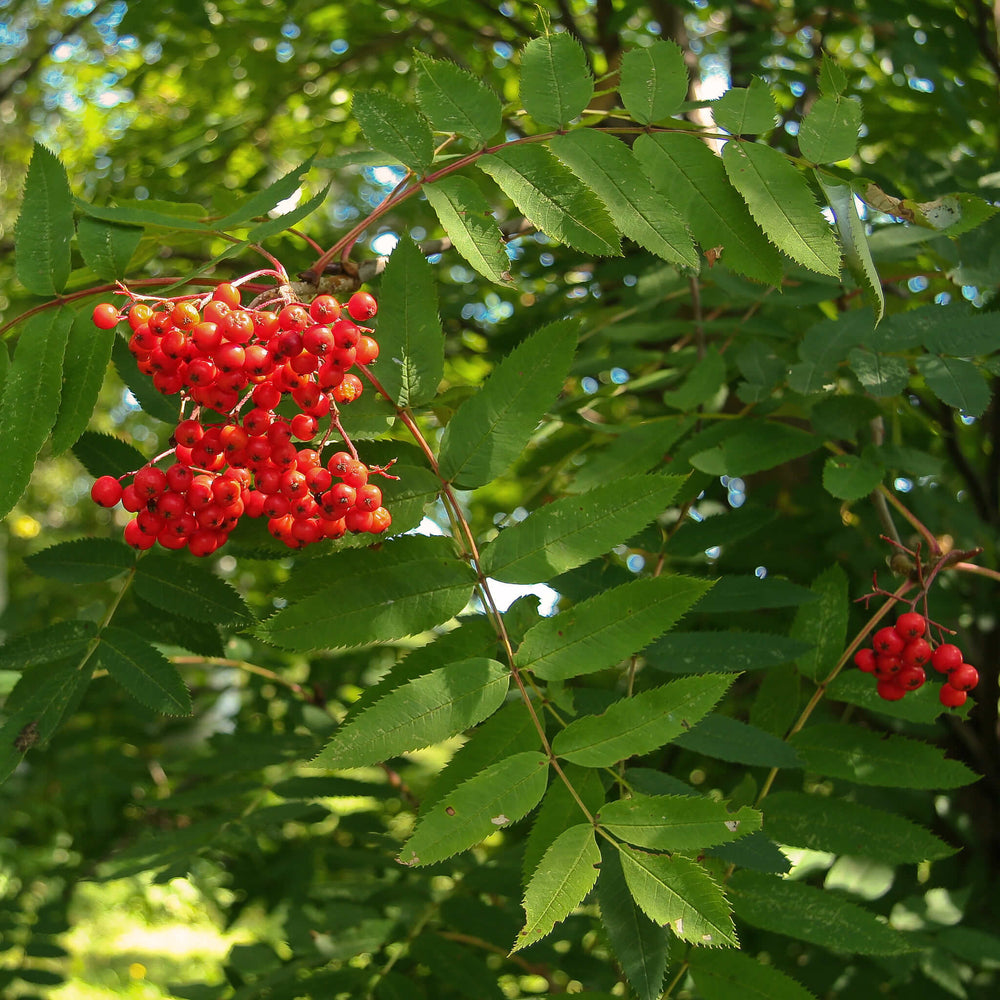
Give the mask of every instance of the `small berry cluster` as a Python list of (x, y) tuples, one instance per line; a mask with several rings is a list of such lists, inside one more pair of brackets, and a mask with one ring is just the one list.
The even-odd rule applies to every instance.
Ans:
[(968, 692), (977, 686), (979, 676), (976, 668), (964, 662), (963, 652), (955, 645), (946, 642), (933, 647), (925, 636), (928, 620), (917, 612), (907, 612), (899, 616), (894, 626), (885, 626), (874, 633), (872, 647), (859, 650), (854, 657), (854, 662), (862, 671), (873, 674), (877, 680), (877, 693), (883, 699), (893, 701), (903, 698), (907, 692), (920, 688), (926, 681), (925, 665), (929, 664), (937, 671), (947, 676), (938, 695), (941, 703), (947, 707), (959, 707), (966, 701)]
[[(163, 300), (154, 305), (134, 301), (125, 316), (132, 331), (128, 348), (162, 394), (181, 396), (181, 418), (174, 431), (171, 448), (132, 475), (129, 485), (110, 475), (97, 478), (90, 495), (102, 507), (122, 506), (137, 516), (125, 527), (125, 541), (142, 550), (157, 544), (207, 557), (224, 543), (242, 515), (267, 517), (270, 534), (292, 548), (352, 533), (383, 533), (392, 522), (378, 486), (368, 481), (372, 475), (390, 477), (386, 467), (365, 466), (340, 424), (338, 404), (350, 403), (362, 394), (363, 383), (349, 368), (371, 364), (380, 353), (370, 329), (356, 325), (375, 316), (378, 304), (368, 292), (354, 292), (344, 309), (333, 295), (319, 295), (309, 304), (283, 304), (279, 310), (242, 308), (239, 289), (224, 282), (208, 298)], [(123, 317), (115, 306), (104, 302), (94, 309), (93, 322), (99, 329), (112, 330)], [(335, 428), (349, 450), (338, 450), (324, 462), (320, 453)], [(278, 407), (289, 398), (298, 412), (289, 417), (278, 413)], [(327, 427), (318, 441), (319, 424), (326, 417)], [(156, 464), (170, 456), (174, 461), (164, 469)], [(209, 421), (207, 410), (222, 416)]]

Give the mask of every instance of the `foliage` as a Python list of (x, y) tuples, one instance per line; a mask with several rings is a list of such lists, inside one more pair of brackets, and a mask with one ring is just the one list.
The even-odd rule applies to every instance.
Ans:
[[(61, 939), (82, 884), (189, 876), (225, 930), (266, 922), (268, 934), (231, 947), (218, 983), (167, 976), (155, 986), (176, 997), (491, 997), (548, 994), (787, 998), (886, 995), (984, 997), (996, 994), (997, 724), (996, 531), (1000, 518), (997, 103), (1000, 72), (991, 13), (938, 3), (767, 7), (753, 3), (615, 5), (466, 5), (460, 19), (441, 4), (251, 5), (101, 4), (32, 24), (45, 5), (19, 4), (10, 19), (0, 117), (31, 121), (4, 144), (5, 173), (23, 178), (3, 224), (14, 252), (4, 271), (1, 429), (10, 576), (0, 662), (2, 819), (0, 984), (14, 996), (62, 982), (69, 966)], [(373, 546), (363, 535), (289, 551), (250, 522), (205, 561), (173, 552), (134, 553), (85, 497), (96, 475), (122, 475), (167, 450), (178, 411), (136, 367), (121, 334), (92, 327), (95, 303), (202, 291), (235, 279), (252, 295), (344, 293), (367, 281), (379, 300), (380, 358), (343, 424), (378, 465), (394, 461), (393, 529)], [(952, 632), (983, 678), (968, 705), (948, 713), (930, 684), (897, 702), (881, 701), (850, 656), (900, 603), (929, 614), (937, 641)], [(720, 59), (729, 67), (725, 93), (705, 96)]]

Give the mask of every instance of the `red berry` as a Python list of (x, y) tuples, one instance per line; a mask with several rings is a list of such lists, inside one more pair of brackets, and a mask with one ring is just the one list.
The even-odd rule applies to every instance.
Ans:
[(376, 534), (384, 532), (392, 523), (392, 519), (389, 511), (384, 507), (380, 507), (372, 512), (372, 524), (369, 531)]
[(901, 699), (905, 696), (906, 690), (895, 678), (888, 680), (880, 680), (877, 685), (877, 693), (883, 700), (892, 701), (896, 701)]
[(967, 663), (963, 663), (957, 668), (951, 672), (946, 681), (946, 685), (950, 686), (959, 691), (965, 691), (972, 690), (978, 684), (979, 674), (975, 667)]
[(885, 654), (876, 654), (874, 673), (880, 679), (887, 679), (900, 672), (902, 665), (898, 657), (892, 656)]
[(915, 638), (908, 641), (900, 655), (900, 660), (904, 666), (923, 666), (929, 662), (931, 655), (931, 648), (929, 643), (925, 640), (921, 638)]
[(96, 327), (103, 330), (109, 330), (114, 328), (120, 320), (120, 314), (118, 309), (113, 305), (109, 303), (100, 303), (93, 309), (93, 322)]
[(926, 619), (921, 615), (915, 612), (908, 612), (899, 616), (895, 625), (895, 630), (904, 640), (913, 639), (923, 635), (926, 629)]
[(356, 346), (356, 363), (363, 365), (367, 365), (376, 360), (379, 354), (379, 345), (375, 339), (366, 335), (360, 337)]
[(369, 511), (373, 511), (381, 506), (382, 502), (382, 493), (378, 486), (369, 483), (357, 489), (356, 506)]
[(857, 651), (854, 656), (853, 661), (858, 668), (865, 672), (871, 673), (874, 672), (876, 664), (876, 655), (873, 649), (869, 648), (864, 648)]
[(345, 515), (344, 519), (347, 529), (354, 533), (361, 533), (370, 531), (373, 521), (373, 516), (372, 512), (356, 507), (352, 507)]
[(223, 282), (216, 286), (212, 296), (213, 300), (220, 301), (233, 308), (239, 307), (241, 299), (239, 288), (229, 283)]
[(905, 667), (895, 677), (897, 683), (907, 690), (917, 690), (926, 682), (926, 675), (924, 669), (920, 666), (914, 665)]
[(890, 656), (898, 656), (901, 652), (905, 644), (904, 639), (891, 627), (884, 627), (876, 632), (873, 638), (873, 646), (876, 652), (886, 654)]
[(938, 646), (933, 652), (931, 658), (931, 664), (935, 670), (941, 673), (949, 673), (962, 665), (964, 657), (962, 651), (955, 644), (945, 643)]
[(116, 478), (109, 475), (105, 475), (98, 478), (94, 483), (91, 490), (91, 497), (94, 502), (103, 507), (109, 508), (115, 506), (122, 498), (123, 489), (120, 483)]
[(357, 321), (363, 321), (371, 318), (375, 316), (377, 312), (377, 303), (373, 296), (368, 292), (360, 291), (353, 294), (349, 300), (347, 306), (348, 312), (353, 319)]
[(946, 683), (941, 686), (939, 693), (939, 699), (942, 705), (949, 707), (958, 707), (964, 704), (967, 699), (967, 695), (966, 691), (957, 689)]
[(341, 311), (340, 303), (332, 295), (325, 294), (315, 297), (309, 308), (310, 317), (318, 323), (332, 323), (340, 317)]
[(153, 466), (145, 466), (137, 472), (133, 480), (133, 485), (138, 494), (148, 500), (158, 496), (163, 493), (167, 485), (166, 474), (160, 469)]

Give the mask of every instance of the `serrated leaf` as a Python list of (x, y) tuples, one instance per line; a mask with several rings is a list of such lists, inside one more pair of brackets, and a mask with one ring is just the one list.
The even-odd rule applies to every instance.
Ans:
[(812, 648), (798, 659), (798, 666), (803, 675), (819, 681), (830, 673), (838, 661), (846, 644), (849, 607), (848, 580), (845, 571), (837, 564), (833, 564), (817, 576), (809, 587), (818, 599), (799, 608), (790, 631), (790, 637), (808, 644)]
[(738, 941), (725, 894), (704, 868), (696, 862), (681, 855), (652, 854), (622, 845), (620, 849), (621, 863), (628, 887), (636, 901), (650, 919), (662, 926), (668, 925), (675, 935), (696, 945), (715, 947), (725, 946), (738, 947)]
[(596, 883), (601, 859), (601, 855), (592, 825), (584, 823), (566, 829), (550, 846), (526, 888), (523, 903), (526, 916), (525, 926), (519, 933), (512, 950), (517, 951), (545, 937), (580, 904)]
[(865, 226), (858, 214), (853, 190), (849, 184), (843, 183), (829, 175), (816, 171), (815, 176), (826, 198), (833, 213), (846, 263), (854, 279), (862, 289), (873, 311), (876, 325), (880, 322), (885, 313), (885, 301), (881, 281), (873, 261)]
[(633, 756), (645, 754), (668, 743), (711, 711), (735, 680), (734, 673), (679, 678), (667, 684), (615, 702), (601, 715), (579, 717), (556, 735), (552, 742), (553, 753), (577, 764), (592, 767), (607, 767)]
[(0, 478), (0, 517), (6, 516), (22, 496), (27, 487), (38, 455), (56, 421), (61, 394), (63, 360), (74, 314), (68, 307), (61, 306), (56, 309), (39, 312), (27, 319), (23, 325), (5, 381), (0, 409), (0, 439), (3, 443), (3, 474)]
[(421, 109), (436, 130), (442, 132), (452, 132), (469, 137), (479, 145), (485, 145), (502, 127), (502, 106), (496, 94), (474, 75), (450, 61), (432, 59), (418, 52), (416, 62), (417, 74), (416, 97)]
[(30, 570), (44, 577), (70, 583), (82, 584), (109, 579), (133, 567), (136, 561), (134, 551), (125, 543), (110, 539), (85, 538), (58, 543), (25, 557), (25, 562)]
[(862, 117), (861, 105), (856, 101), (838, 96), (821, 96), (814, 102), (800, 124), (797, 138), (802, 156), (816, 164), (832, 163), (847, 159), (855, 154)]
[(677, 575), (665, 575), (636, 580), (600, 593), (552, 617), (543, 619), (529, 629), (515, 656), (515, 664), (546, 680), (562, 680), (612, 667), (626, 657), (640, 650), (676, 623), (710, 588), (711, 582)]
[(494, 660), (480, 657), (458, 661), (416, 678), (390, 692), (369, 708), (338, 729), (333, 738), (313, 761), (314, 766), (342, 769), (360, 767), (381, 762), (447, 739), (475, 725), (495, 712), (503, 702), (509, 685), (509, 673), (503, 665)]
[(688, 954), (688, 962), (700, 996), (705, 1000), (815, 1000), (814, 995), (776, 967), (764, 964), (756, 958), (741, 951), (731, 950), (711, 953), (694, 949)]
[(974, 417), (981, 416), (989, 404), (991, 396), (989, 385), (983, 375), (973, 363), (962, 358), (928, 355), (920, 355), (916, 360), (916, 366), (929, 388), (943, 403)]
[(606, 843), (601, 844), (602, 859), (597, 888), (597, 896), (601, 914), (601, 922), (618, 962), (639, 1000), (659, 1000), (667, 965), (670, 933), (650, 920), (634, 900), (625, 879), (617, 847)]
[(538, 423), (562, 388), (576, 347), (578, 322), (564, 319), (545, 326), (524, 340), (496, 368), (477, 392), (463, 402), (446, 427), (440, 444), (439, 474), (461, 488), (473, 488), (483, 485), (503, 473), (523, 451)]
[(539, 144), (507, 145), (509, 146), (477, 160), (477, 166), (492, 178), (529, 221), (548, 236), (579, 251), (600, 256), (617, 256), (622, 253), (617, 228), (601, 202), (589, 188), (547, 148)]
[(282, 176), (262, 190), (248, 197), (231, 213), (212, 223), (212, 228), (218, 231), (225, 231), (247, 225), (253, 220), (267, 214), (298, 191), (301, 185), (302, 178), (312, 165), (313, 157), (311, 157)]
[(102, 280), (112, 281), (124, 278), (130, 261), (142, 238), (143, 232), (142, 227), (128, 226), (84, 216), (79, 221), (77, 227), (77, 243), (82, 257), (89, 268)]
[(598, 821), (618, 838), (636, 846), (666, 851), (696, 851), (738, 839), (760, 829), (762, 816), (754, 809), (743, 807), (731, 813), (725, 803), (707, 798), (669, 795), (648, 796), (635, 794), (630, 798), (607, 802), (600, 810)]
[(903, 391), (909, 380), (910, 373), (906, 362), (901, 359), (859, 348), (849, 351), (848, 359), (849, 365), (864, 389), (873, 396), (882, 398), (897, 395)]
[(762, 804), (768, 835), (779, 842), (794, 847), (856, 857), (863, 857), (893, 865), (940, 859), (954, 854), (955, 850), (924, 828), (904, 817), (839, 798), (794, 792), (777, 792), (768, 796)]
[(791, 743), (804, 761), (808, 771), (865, 785), (877, 785), (894, 788), (940, 789), (960, 787), (976, 780), (976, 774), (961, 762), (949, 759), (937, 748), (922, 742), (897, 735), (884, 736), (874, 731), (828, 723), (809, 725), (791, 737)]
[(673, 207), (656, 192), (629, 147), (609, 134), (585, 128), (555, 136), (550, 142), (550, 147), (604, 203), (621, 233), (664, 260), (698, 270), (698, 256), (683, 220)]
[(824, 463), (822, 482), (825, 490), (833, 497), (850, 501), (857, 500), (872, 493), (882, 481), (885, 471), (882, 465), (863, 456), (846, 454), (829, 456)]
[(684, 481), (681, 476), (632, 475), (581, 494), (548, 503), (517, 524), (506, 529), (482, 551), (482, 569), (488, 576), (510, 583), (531, 584), (580, 566), (629, 538), (665, 510), (674, 498)]
[(553, 128), (561, 127), (577, 116), (587, 107), (594, 90), (594, 85), (583, 50), (574, 37), (564, 33), (547, 33), (528, 42), (521, 54), (520, 85), (520, 97), (525, 110), (540, 125)]
[(821, 94), (829, 96), (835, 96), (840, 94), (847, 88), (847, 79), (845, 73), (828, 52), (823, 51), (818, 78), (818, 83)]
[(127, 347), (127, 342), (122, 338), (115, 338), (112, 348), (112, 360), (116, 371), (145, 413), (164, 422), (175, 426), (179, 419), (178, 413), (179, 407), (177, 397), (172, 398), (164, 395), (155, 387), (151, 376), (139, 371), (134, 357)]
[(137, 595), (156, 607), (173, 614), (210, 624), (237, 626), (249, 624), (253, 617), (243, 600), (233, 587), (207, 569), (184, 562), (172, 554), (150, 552), (138, 561), (133, 586)]
[(930, 304), (887, 318), (882, 329), (911, 335), (912, 340), (902, 346), (921, 344), (928, 352), (964, 357), (988, 354), (1000, 350), (1000, 312), (973, 311), (965, 304), (954, 303), (947, 305)]
[(408, 235), (404, 237), (397, 244), (387, 264), (381, 284), (378, 336), (381, 353), (377, 372), (380, 383), (400, 407), (417, 405), (434, 398), (443, 375), (444, 361), (444, 338), (437, 309), (437, 297), (433, 269)]
[(806, 455), (820, 447), (822, 442), (818, 437), (795, 426), (768, 421), (752, 421), (746, 420), (741, 428), (714, 447), (697, 452), (688, 459), (694, 468), (712, 475), (745, 476), (770, 469)]
[[(290, 601), (289, 605), (259, 625), (259, 637), (284, 649), (341, 648), (402, 638), (439, 625), (461, 612), (470, 598), (476, 577), (468, 565), (454, 557), (451, 543), (441, 538), (409, 536), (383, 545), (378, 551), (342, 552), (328, 559), (329, 575), (312, 585), (305, 598)], [(340, 566), (353, 571), (342, 574)]]
[(940, 703), (937, 685), (927, 683), (916, 691), (908, 693), (906, 698), (891, 702), (879, 697), (871, 676), (851, 667), (840, 673), (828, 687), (828, 694), (831, 699), (858, 706), (869, 712), (924, 725), (930, 725), (945, 712), (954, 712), (961, 715), (972, 708), (972, 701), (957, 709), (948, 709)]
[(110, 361), (114, 339), (113, 334), (95, 329), (91, 317), (84, 312), (77, 314), (68, 337), (63, 363), (63, 383), (59, 409), (52, 431), (51, 447), (54, 454), (60, 454), (73, 445), (85, 430), (96, 405)]
[(284, 232), (302, 220), (307, 218), (321, 206), (327, 197), (331, 185), (327, 185), (306, 201), (289, 211), (278, 216), (259, 223), (251, 228), (247, 234), (247, 243), (254, 242), (258, 243)]
[(205, 215), (205, 207), (196, 204), (150, 200), (135, 200), (123, 199), (118, 206), (95, 206), (76, 197), (74, 201), (75, 207), (87, 216), (119, 224), (169, 230), (203, 232), (209, 228), (202, 220)]
[(32, 294), (43, 296), (57, 295), (64, 290), (71, 271), (70, 241), (73, 231), (73, 202), (66, 171), (56, 155), (40, 143), (35, 142), (27, 174), (22, 205), (16, 224), (14, 242), (14, 261), (18, 280)]
[(399, 862), (413, 867), (431, 864), (468, 849), (495, 832), (522, 818), (542, 799), (547, 783), (547, 758), (539, 752), (524, 752), (502, 760), (461, 785), (418, 819), (414, 832), (400, 853)]
[(676, 739), (675, 744), (687, 750), (715, 759), (755, 766), (782, 768), (800, 768), (803, 764), (793, 749), (783, 740), (759, 728), (729, 717), (717, 714), (710, 714), (693, 728)]
[(421, 175), (431, 163), (434, 156), (434, 140), (429, 124), (416, 110), (394, 96), (383, 91), (369, 90), (355, 92), (352, 108), (352, 113), (359, 123), (369, 143), (375, 148), (391, 154), (416, 173)]
[(703, 357), (688, 369), (682, 385), (678, 388), (665, 391), (662, 398), (667, 407), (684, 411), (691, 410), (715, 397), (726, 380), (726, 361), (717, 350), (708, 349)]
[(746, 135), (766, 133), (772, 130), (777, 122), (777, 110), (773, 95), (765, 82), (757, 77), (753, 77), (748, 88), (731, 88), (710, 104), (714, 121), (717, 125), (733, 135)]
[(624, 106), (634, 120), (643, 125), (659, 121), (676, 113), (688, 95), (688, 73), (681, 47), (669, 40), (656, 40), (652, 45), (634, 48), (624, 54), (621, 60), (619, 90)]
[(707, 631), (682, 632), (664, 636), (643, 652), (643, 656), (650, 668), (671, 673), (693, 673), (762, 670), (792, 661), (809, 647), (805, 643), (783, 636), (764, 633)]
[(467, 177), (453, 175), (425, 186), (423, 191), (447, 234), (456, 248), (474, 269), (491, 281), (504, 284), (510, 281), (509, 270), (510, 260), (505, 250), (502, 234), (492, 214), (492, 209), (479, 187)]
[(782, 265), (780, 255), (756, 225), (744, 201), (730, 183), (720, 158), (697, 136), (662, 132), (639, 135), (633, 149), (647, 175), (684, 219), (703, 252), (722, 246), (722, 261), (731, 269), (756, 281), (776, 286), (781, 280)]
[(39, 665), (81, 655), (98, 632), (96, 624), (88, 620), (74, 619), (53, 623), (40, 630), (13, 635), (0, 648), (0, 669), (14, 671), (26, 670)]
[(4, 706), (5, 722), (0, 728), (0, 784), (7, 780), (32, 745), (43, 744), (52, 736), (64, 716), (81, 698), (91, 678), (92, 668), (89, 663), (82, 667), (76, 662), (51, 665), (47, 664), (25, 671), (7, 697)]
[(90, 475), (96, 478), (106, 474), (118, 477), (137, 470), (146, 464), (146, 458), (132, 445), (110, 435), (97, 432), (85, 431), (72, 446), (73, 453)]
[(727, 142), (722, 154), (723, 165), (731, 182), (743, 197), (753, 218), (778, 249), (806, 268), (835, 278), (839, 277), (841, 260), (839, 247), (805, 180), (782, 153), (764, 144), (732, 140)]
[(904, 935), (886, 925), (865, 909), (833, 893), (799, 882), (774, 877), (750, 871), (737, 871), (729, 882), (731, 900), (738, 918), (762, 929), (819, 945), (836, 953), (868, 955), (900, 955), (917, 949)]
[(806, 588), (782, 579), (770, 578), (760, 579), (754, 576), (724, 576), (716, 581), (711, 591), (700, 601), (697, 609), (699, 613), (727, 613), (758, 610), (769, 608), (795, 606), (816, 600), (816, 595)]
[(133, 632), (112, 626), (102, 629), (97, 654), (101, 666), (136, 699), (153, 710), (168, 715), (190, 715), (192, 708), (190, 695), (178, 670), (160, 651)]

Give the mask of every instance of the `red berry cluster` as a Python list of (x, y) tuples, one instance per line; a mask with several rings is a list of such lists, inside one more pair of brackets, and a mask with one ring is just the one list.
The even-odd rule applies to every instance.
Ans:
[[(242, 308), (239, 289), (224, 282), (205, 300), (187, 297), (155, 303), (134, 302), (125, 315), (132, 332), (128, 345), (140, 368), (165, 395), (180, 394), (182, 418), (174, 431), (171, 449), (134, 473), (128, 486), (110, 475), (97, 478), (90, 495), (104, 508), (120, 503), (137, 516), (125, 526), (125, 541), (141, 550), (159, 544), (205, 557), (220, 548), (242, 515), (267, 517), (270, 534), (292, 548), (354, 532), (382, 533), (392, 524), (380, 490), (368, 477), (378, 474), (391, 478), (385, 468), (364, 465), (340, 424), (338, 407), (359, 397), (364, 387), (351, 366), (371, 364), (380, 351), (368, 328), (356, 325), (376, 315), (376, 300), (366, 292), (354, 292), (344, 309), (333, 295), (319, 295), (309, 304), (284, 304), (277, 310)], [(103, 302), (94, 309), (93, 322), (101, 329), (113, 329), (123, 317), (115, 306)], [(324, 462), (320, 453), (335, 428), (349, 450), (338, 450)], [(299, 410), (289, 418), (276, 411), (286, 398)], [(170, 457), (174, 460), (164, 469), (156, 464)], [(327, 424), (318, 441), (321, 419)], [(208, 411), (222, 416), (208, 421)]]
[(872, 647), (859, 650), (854, 657), (854, 662), (862, 671), (873, 674), (877, 680), (877, 692), (884, 700), (895, 701), (904, 697), (907, 692), (920, 688), (926, 680), (925, 666), (929, 663), (936, 671), (946, 675), (946, 680), (939, 693), (940, 702), (947, 707), (958, 707), (967, 700), (967, 692), (977, 685), (979, 677), (976, 668), (964, 662), (962, 651), (951, 643), (942, 643), (933, 648), (925, 635), (927, 631), (927, 621), (924, 616), (914, 612), (907, 612), (899, 616), (895, 625), (879, 629), (873, 636)]

